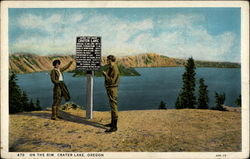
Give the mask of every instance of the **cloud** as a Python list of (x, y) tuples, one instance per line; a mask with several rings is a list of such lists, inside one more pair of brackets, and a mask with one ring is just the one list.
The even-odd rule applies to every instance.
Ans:
[(189, 14), (177, 14), (176, 16), (172, 17), (169, 23), (169, 27), (188, 27), (193, 25), (194, 23), (199, 22), (204, 22), (204, 20), (205, 20), (203, 16), (199, 15)]
[(80, 14), (74, 13), (76, 14), (72, 15), (72, 20), (71, 18), (72, 22), (77, 22), (81, 21), (84, 17), (83, 14), (78, 13)]
[(44, 31), (52, 31), (56, 29), (54, 26), (57, 24), (61, 24), (60, 23), (62, 20), (62, 15), (58, 14), (54, 14), (47, 18), (43, 18), (45, 17), (29, 14), (24, 14), (18, 19), (18, 23), (21, 28), (26, 29), (36, 29)]
[[(143, 19), (132, 20), (119, 18), (113, 15), (109, 15), (94, 13), (71, 12), (65, 15), (57, 13), (45, 17), (40, 15), (26, 14), (19, 15), (16, 23), (17, 29), (23, 30), (25, 32), (19, 36), (15, 42), (10, 44), (10, 48), (11, 52), (30, 52), (44, 55), (49, 54), (75, 54), (75, 42), (76, 36), (88, 35), (95, 36), (102, 36), (102, 42), (103, 56), (111, 53), (119, 56), (130, 55), (138, 53), (153, 52), (159, 53), (167, 56), (185, 58), (192, 56), (196, 59), (205, 60), (224, 60), (224, 56), (231, 56), (233, 47), (235, 49), (236, 39), (236, 35), (231, 32), (222, 32), (224, 33), (214, 35), (209, 33), (204, 23), (205, 21), (205, 17), (201, 15), (191, 14), (178, 14), (174, 16), (168, 16), (160, 18), (156, 21), (151, 17), (147, 17)], [(43, 31), (43, 35), (37, 34), (27, 31), (31, 29)]]

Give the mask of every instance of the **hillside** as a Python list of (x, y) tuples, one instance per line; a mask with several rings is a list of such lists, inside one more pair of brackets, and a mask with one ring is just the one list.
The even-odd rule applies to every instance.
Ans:
[(210, 110), (194, 110), (190, 109), (176, 110), (151, 110), (129, 111), (123, 111), (119, 112), (118, 131), (110, 134), (105, 133), (106, 127), (103, 126), (110, 121), (110, 112), (94, 112), (92, 121), (85, 118), (85, 111), (80, 109), (71, 109), (61, 113), (64, 119), (57, 121), (50, 120), (51, 111), (37, 111), (10, 115), (10, 127), (9, 142), (10, 152), (62, 152), (231, 152), (241, 152), (241, 112), (226, 112)]
[[(52, 65), (51, 64), (54, 59), (60, 59), (63, 65), (67, 64), (69, 61), (74, 60), (74, 56), (73, 55), (61, 56), (40, 56), (32, 54), (12, 54), (9, 58), (9, 63), (10, 69), (17, 73), (27, 73), (43, 71), (51, 70), (52, 69)], [(128, 56), (120, 57), (118, 58), (118, 62), (126, 67), (171, 67), (182, 66), (185, 64), (186, 60), (182, 59), (173, 58), (153, 53), (149, 53), (147, 54), (143, 54), (132, 56)], [(199, 61), (198, 61), (195, 61), (197, 67), (214, 67), (231, 68), (240, 67), (240, 64), (236, 63), (224, 62)], [(102, 64), (106, 64), (106, 57), (102, 57)], [(74, 70), (75, 68), (75, 63), (67, 70)]]
[[(74, 60), (73, 56), (40, 56), (32, 54), (14, 54), (9, 57), (9, 64), (10, 70), (12, 70), (16, 73), (27, 73), (36, 72), (45, 71), (53, 69), (52, 63), (54, 59), (60, 59), (62, 67), (72, 60)], [(68, 70), (72, 70), (75, 69), (75, 64), (74, 62)]]

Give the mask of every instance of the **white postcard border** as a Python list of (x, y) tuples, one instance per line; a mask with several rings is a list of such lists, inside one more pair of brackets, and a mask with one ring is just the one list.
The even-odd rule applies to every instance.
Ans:
[[(129, 7), (133, 8), (152, 7), (203, 7), (241, 7), (241, 60), (242, 64), (241, 71), (241, 80), (242, 102), (242, 152), (111, 152), (96, 152), (99, 154), (104, 154), (104, 157), (99, 158), (247, 158), (249, 154), (249, 6), (248, 2), (244, 1), (193, 1), (123, 1), (49, 1), (5, 1), (1, 3), (1, 148), (2, 146), (1, 155), (4, 158), (39, 158), (39, 156), (30, 156), (30, 154), (36, 154), (41, 152), (24, 153), (14, 152), (8, 152), (8, 143), (9, 131), (8, 127), (9, 123), (8, 106), (8, 76), (9, 72), (8, 67), (9, 63), (8, 48), (8, 8), (74, 8), (103, 8), (107, 7), (122, 8)], [(88, 156), (88, 155), (95, 152), (78, 152), (86, 155), (84, 158), (94, 158)], [(57, 159), (60, 153), (48, 152), (44, 152), (45, 155), (50, 153), (55, 155)], [(19, 154), (24, 154), (24, 157), (16, 156)], [(71, 157), (59, 157), (62, 158), (73, 158)], [(72, 154), (77, 154), (77, 152), (72, 152)], [(45, 156), (44, 158), (51, 158)]]

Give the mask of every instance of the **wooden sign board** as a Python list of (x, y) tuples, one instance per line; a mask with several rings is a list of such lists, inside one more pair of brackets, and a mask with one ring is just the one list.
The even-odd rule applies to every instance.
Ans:
[(95, 36), (78, 36), (76, 39), (76, 69), (80, 70), (91, 71), (97, 70), (100, 68), (101, 64), (101, 37)]

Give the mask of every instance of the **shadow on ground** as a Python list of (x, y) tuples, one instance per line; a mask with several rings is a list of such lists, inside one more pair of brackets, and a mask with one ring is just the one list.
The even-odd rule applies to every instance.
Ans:
[[(69, 112), (60, 111), (60, 113), (63, 118), (63, 119), (58, 120), (60, 121), (62, 120), (67, 121), (81, 124), (88, 125), (99, 128), (106, 129), (107, 129), (104, 125), (96, 122), (90, 121), (85, 117), (81, 117), (68, 113)], [(51, 119), (51, 113), (43, 112), (31, 112), (27, 113), (21, 113), (17, 115), (21, 115), (34, 116), (46, 119)]]

